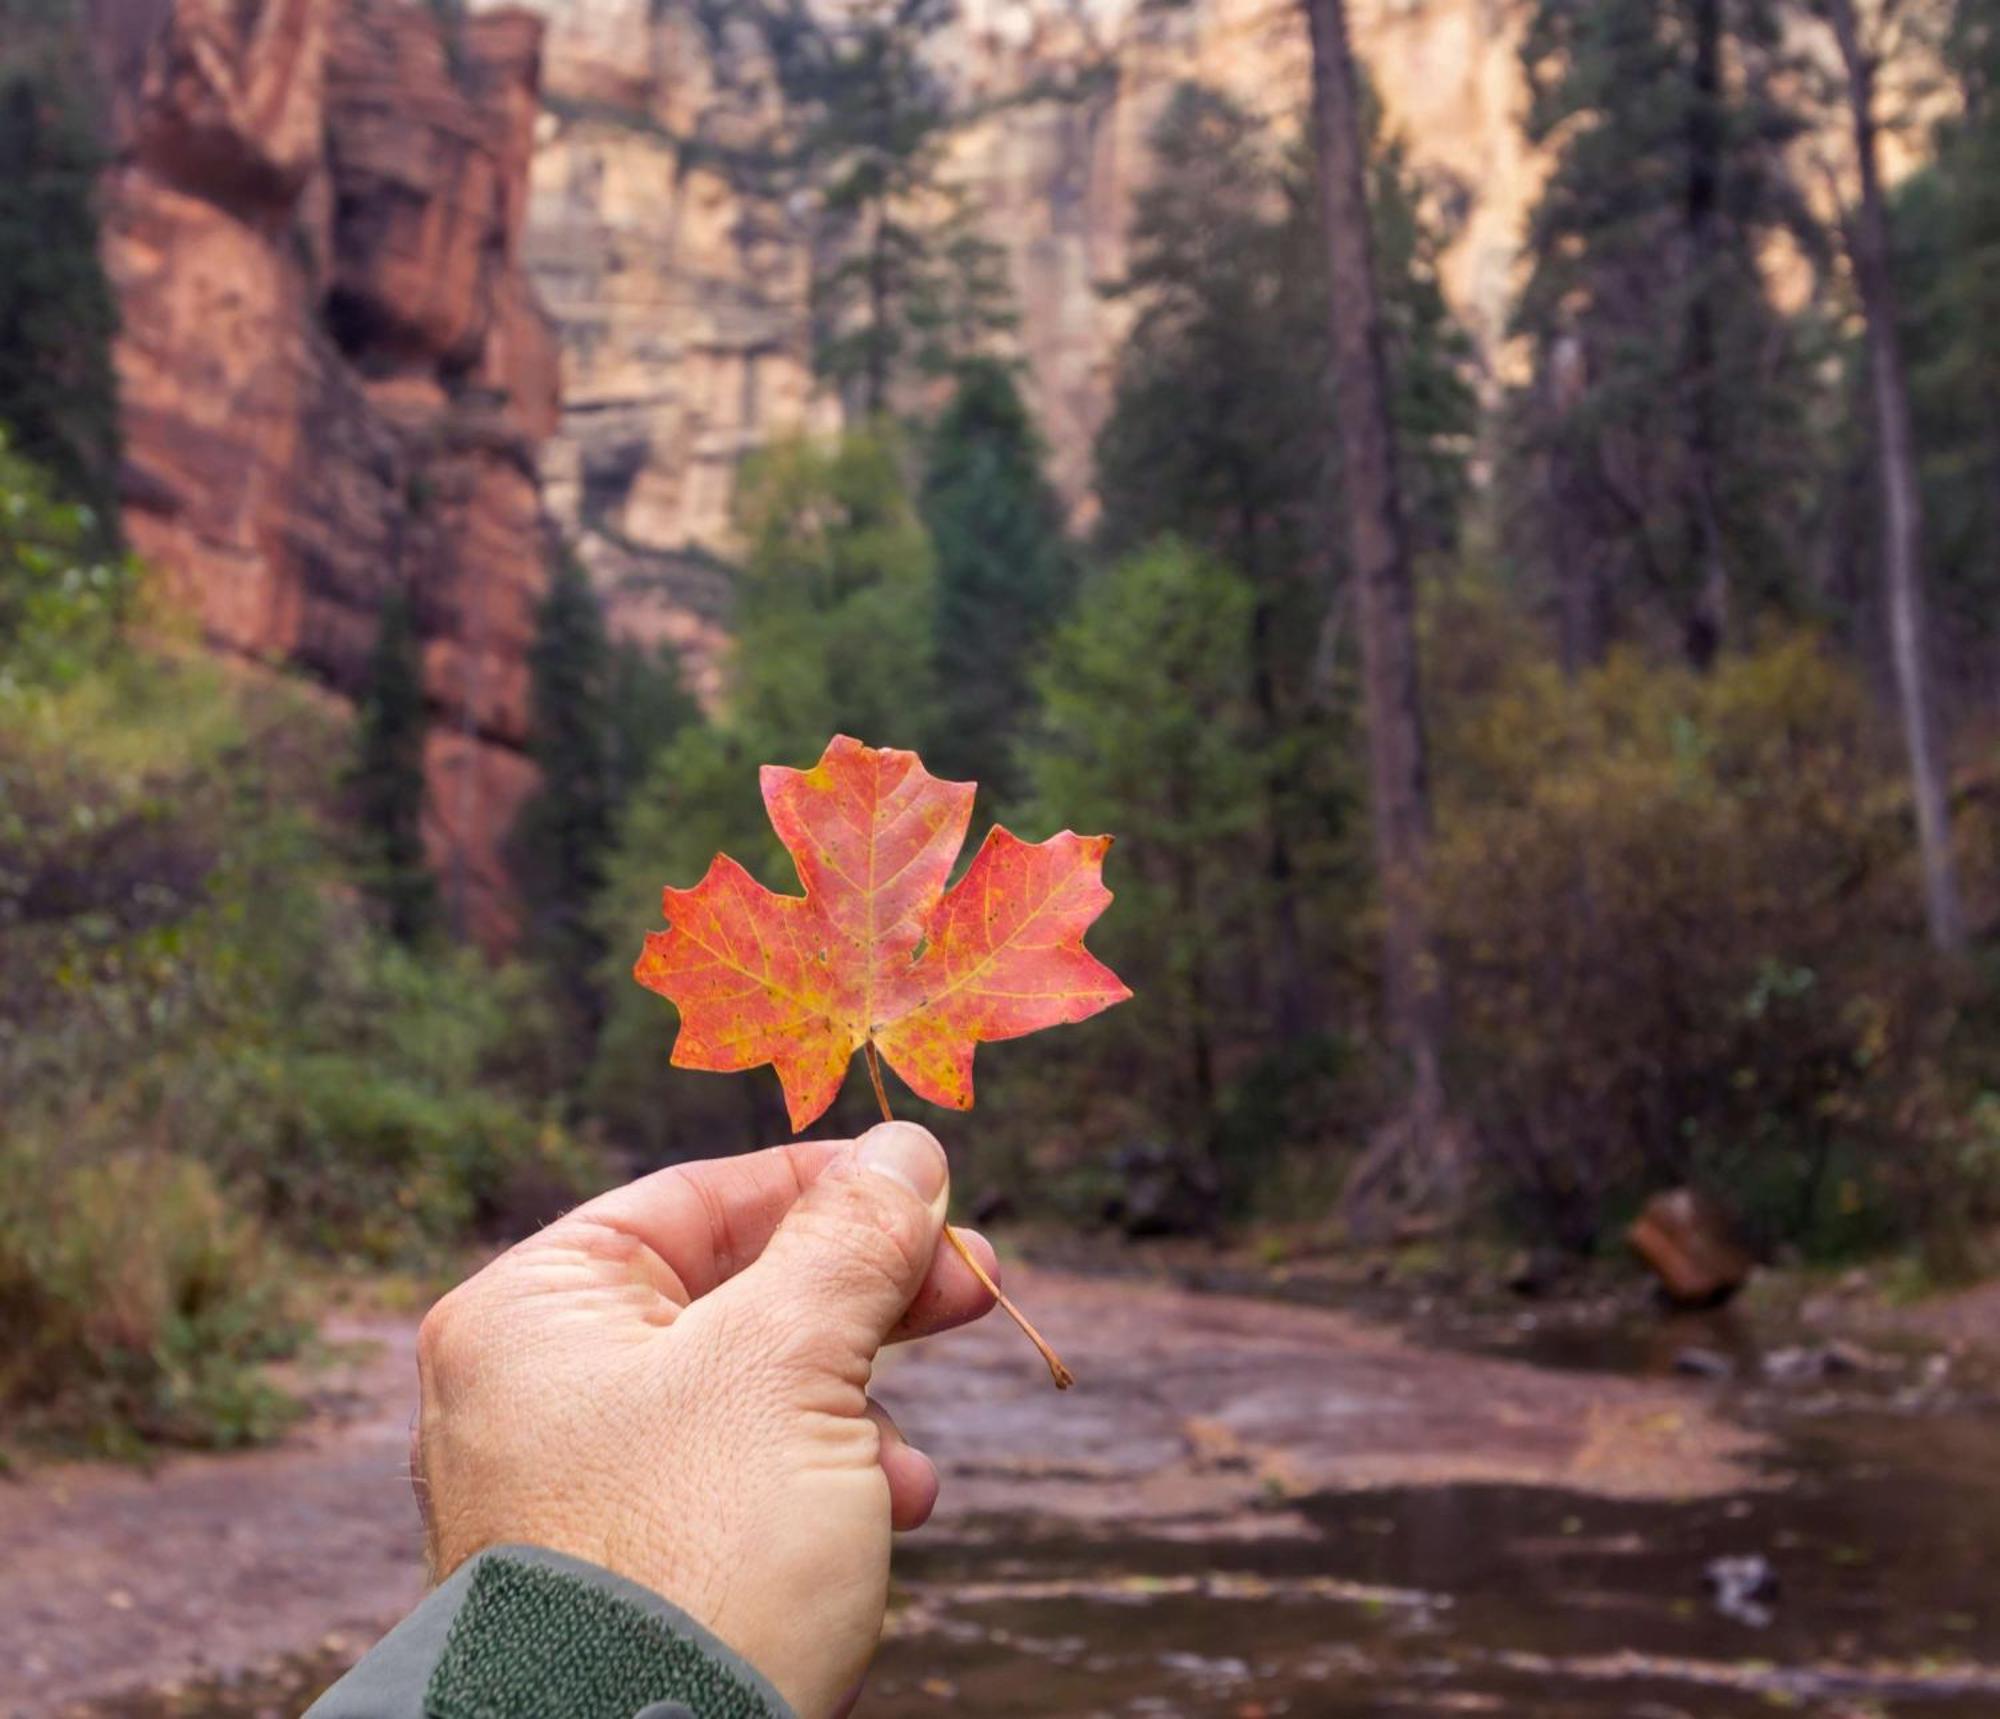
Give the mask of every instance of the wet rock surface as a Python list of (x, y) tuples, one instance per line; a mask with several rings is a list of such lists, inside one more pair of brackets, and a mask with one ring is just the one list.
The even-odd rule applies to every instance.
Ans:
[[(1916, 1395), (1929, 1368), (1920, 1354), (1804, 1387), (1773, 1383), (1749, 1355), (1730, 1384), (1672, 1377), (1672, 1347), (1650, 1336), (1653, 1378), (1615, 1377), (1602, 1368), (1629, 1353), (1606, 1332), (1593, 1367), (1574, 1332), (1543, 1363), (1544, 1326), (1514, 1335), (1530, 1361), (1435, 1348), (1344, 1313), (1020, 1270), (1011, 1282), (1082, 1376), (1077, 1391), (1058, 1397), (1014, 1333), (995, 1322), (898, 1354), (881, 1370), (880, 1393), (945, 1470), (945, 1499), (932, 1528), (902, 1544), (891, 1630), (862, 1716), (1187, 1715), (1187, 1719), (1478, 1713), (1537, 1719), (1734, 1719), (1777, 1709), (1831, 1719), (2000, 1713), (2000, 1425), (1990, 1399), (1957, 1384)], [(169, 1464), (155, 1477), (73, 1470), (0, 1490), (0, 1537), (26, 1553), (0, 1570), (0, 1713), (47, 1715), (94, 1688), (153, 1684), (87, 1710), (134, 1719), (292, 1712), (415, 1592), (415, 1524), (402, 1475), (408, 1328), (389, 1326), (376, 1357), (327, 1387), (335, 1413), (285, 1448), (253, 1458)], [(1704, 1578), (1721, 1559), (1762, 1560), (1750, 1597), (1769, 1611), (1761, 1625), (1719, 1612)], [(264, 1666), (232, 1683), (205, 1683), (174, 1642), (200, 1641), (214, 1670)], [(59, 1669), (31, 1686), (20, 1668), (33, 1652)], [(1743, 1341), (1697, 1327), (1667, 1343)]]

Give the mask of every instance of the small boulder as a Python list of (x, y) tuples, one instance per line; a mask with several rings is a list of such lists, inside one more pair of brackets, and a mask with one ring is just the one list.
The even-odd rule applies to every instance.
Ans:
[(1726, 1214), (1714, 1201), (1692, 1189), (1680, 1188), (1653, 1195), (1627, 1233), (1628, 1245), (1657, 1276), (1664, 1295), (1678, 1306), (1696, 1308), (1716, 1307), (1730, 1300), (1750, 1277), (1754, 1261), (1735, 1239)]

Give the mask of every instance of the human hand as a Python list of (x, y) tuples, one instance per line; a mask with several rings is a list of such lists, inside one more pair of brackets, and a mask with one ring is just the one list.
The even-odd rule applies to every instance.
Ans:
[[(883, 1343), (945, 1329), (983, 1315), (992, 1299), (952, 1250), (938, 1248), (949, 1188), (943, 1149), (923, 1128), (885, 1122), (856, 1141), (812, 1142), (661, 1171), (587, 1203), (513, 1249), (436, 1304), (418, 1343), (422, 1396), (414, 1462), (439, 1578), (488, 1545), (525, 1542), (583, 1558), (647, 1586), (703, 1624), (765, 1675), (804, 1719), (840, 1712), (873, 1655), (886, 1607), (891, 1530), (920, 1526), (936, 1502), (937, 1472), (866, 1395), (872, 1364)], [(977, 1236), (967, 1238), (991, 1271), (991, 1249)]]

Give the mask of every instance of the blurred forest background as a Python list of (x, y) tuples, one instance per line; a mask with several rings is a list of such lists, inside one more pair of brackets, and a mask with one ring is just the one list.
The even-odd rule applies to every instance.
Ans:
[[(663, 883), (690, 884), (722, 849), (789, 889), (757, 798), (758, 763), (809, 763), (834, 731), (917, 750), (1021, 834), (1110, 830), (1115, 906), (1093, 938), (1138, 1000), (1074, 1033), (981, 1053), (979, 1110), (948, 1123), (965, 1211), (1084, 1228), (1608, 1250), (1649, 1193), (1689, 1183), (1724, 1201), (1760, 1254), (1818, 1264), (1900, 1252), (1933, 1280), (1980, 1271), (2000, 1178), (2000, 2), (1966, 0), (1518, 0), (1519, 124), (1542, 166), (1500, 339), (1469, 330), (1439, 274), (1470, 192), (1422, 169), (1364, 80), (1344, 104), (1328, 0), (1315, 0), (1320, 114), (1271, 119), (1195, 82), (1160, 106), (1113, 295), (1122, 324), (1088, 473), (1051, 471), (1004, 259), (949, 171), (963, 100), (933, 69), (946, 0), (726, 9), (777, 69), (789, 117), (781, 136), (740, 132), (730, 165), (812, 224), (811, 359), (825, 412), (743, 454), (719, 645), (624, 634), (574, 545), (528, 521), (535, 568), (522, 749), (536, 769), (498, 845), (516, 907), (501, 936), (481, 935), (434, 843), (436, 593), (383, 571), (353, 677), (249, 668), (138, 547), (116, 342), (144, 331), (102, 254), (106, 179), (130, 160), (96, 12), (66, 0), (0, 0), (0, 1408), (21, 1427), (98, 1444), (255, 1441), (286, 1414), (254, 1364), (300, 1340), (317, 1269), (417, 1267), (470, 1238), (510, 1235), (615, 1174), (782, 1138), (776, 1083), (670, 1073), (671, 1010), (627, 977)], [(1321, 175), (1331, 124), (1362, 141), (1366, 250)], [(473, 90), (487, 41), (449, 0), (429, 0), (423, 25)], [(1354, 333), (1357, 257), (1377, 299), (1388, 389), (1379, 411)], [(329, 324), (343, 341), (365, 320), (334, 274)]]

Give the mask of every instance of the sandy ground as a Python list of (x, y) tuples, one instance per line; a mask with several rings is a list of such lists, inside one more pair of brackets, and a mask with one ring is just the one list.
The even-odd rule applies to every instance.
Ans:
[(421, 1528), (408, 1483), (408, 1432), (414, 1400), (414, 1321), (334, 1321), (325, 1335), (360, 1352), (313, 1382), (314, 1413), (285, 1443), (251, 1454), (173, 1458), (148, 1472), (104, 1465), (64, 1465), (0, 1484), (0, 1712), (14, 1719), (53, 1714), (81, 1699), (187, 1678), (230, 1673), (320, 1644), (329, 1634), (369, 1641), (419, 1597), (423, 1585)]
[[(1283, 1497), (1315, 1491), (1484, 1480), (1553, 1486), (1615, 1498), (1694, 1498), (1753, 1485), (1754, 1436), (1721, 1418), (1701, 1392), (1680, 1385), (1598, 1378), (1415, 1348), (1386, 1329), (1336, 1313), (1015, 1270), (1009, 1284), (1080, 1375), (1077, 1390), (1058, 1395), (1021, 1338), (999, 1319), (895, 1355), (881, 1367), (877, 1388), (910, 1434), (937, 1456), (945, 1479), (944, 1522), (1000, 1511), (1084, 1522), (1127, 1521), (1170, 1533), (1175, 1520), (1235, 1516), (1246, 1534), (1270, 1531)], [(292, 1653), (358, 1648), (407, 1609), (422, 1587), (420, 1530), (407, 1483), (407, 1434), (414, 1396), (414, 1321), (340, 1322), (328, 1334), (365, 1350), (314, 1384), (316, 1413), (281, 1446), (249, 1455), (171, 1459), (150, 1472), (79, 1466), (46, 1468), (0, 1486), (0, 1714), (45, 1719), (80, 1701), (252, 1668)]]

